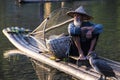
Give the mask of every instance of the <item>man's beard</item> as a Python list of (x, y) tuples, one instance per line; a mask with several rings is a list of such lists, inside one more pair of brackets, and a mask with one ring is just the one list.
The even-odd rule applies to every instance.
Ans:
[(74, 20), (74, 24), (76, 27), (80, 27), (82, 22), (81, 23), (80, 19), (76, 19)]

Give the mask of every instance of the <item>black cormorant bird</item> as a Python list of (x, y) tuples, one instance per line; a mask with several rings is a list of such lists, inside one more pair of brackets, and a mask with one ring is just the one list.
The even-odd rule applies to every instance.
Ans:
[(106, 77), (113, 77), (117, 79), (118, 80), (118, 79), (115, 74), (112, 68), (103, 60), (98, 57), (95, 53), (90, 53), (92, 54), (88, 54), (88, 56), (87, 56), (89, 60), (90, 64), (94, 70), (95, 70), (99, 73), (100, 73), (101, 76), (100, 76), (99, 80), (106, 80)]

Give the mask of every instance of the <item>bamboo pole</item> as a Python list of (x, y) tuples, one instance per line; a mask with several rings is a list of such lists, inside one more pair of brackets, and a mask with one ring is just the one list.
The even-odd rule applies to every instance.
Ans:
[[(57, 28), (63, 25), (72, 21), (74, 20), (72, 19), (74, 18), (70, 19), (66, 21), (61, 23), (54, 26), (48, 27), (50, 28), (46, 28), (45, 33), (49, 31), (50, 30), (55, 29), (53, 28)], [(40, 34), (44, 32), (42, 31), (35, 32), (35, 30), (31, 33), (29, 33), (35, 35), (36, 34)], [(36, 30), (38, 29), (37, 27)]]

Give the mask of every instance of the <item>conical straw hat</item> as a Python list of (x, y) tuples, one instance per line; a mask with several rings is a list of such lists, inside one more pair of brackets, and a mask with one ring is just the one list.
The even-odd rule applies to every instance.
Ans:
[(72, 17), (74, 17), (74, 14), (78, 14), (83, 16), (83, 20), (88, 20), (93, 19), (93, 17), (87, 14), (83, 7), (84, 6), (82, 6), (78, 7), (75, 11), (68, 11), (67, 14), (68, 15)]

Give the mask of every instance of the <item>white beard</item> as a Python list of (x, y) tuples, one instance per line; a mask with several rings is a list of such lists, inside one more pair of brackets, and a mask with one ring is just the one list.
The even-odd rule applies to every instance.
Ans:
[(74, 24), (76, 27), (80, 27), (82, 22), (81, 23), (80, 19), (76, 20), (75, 18), (74, 23)]

